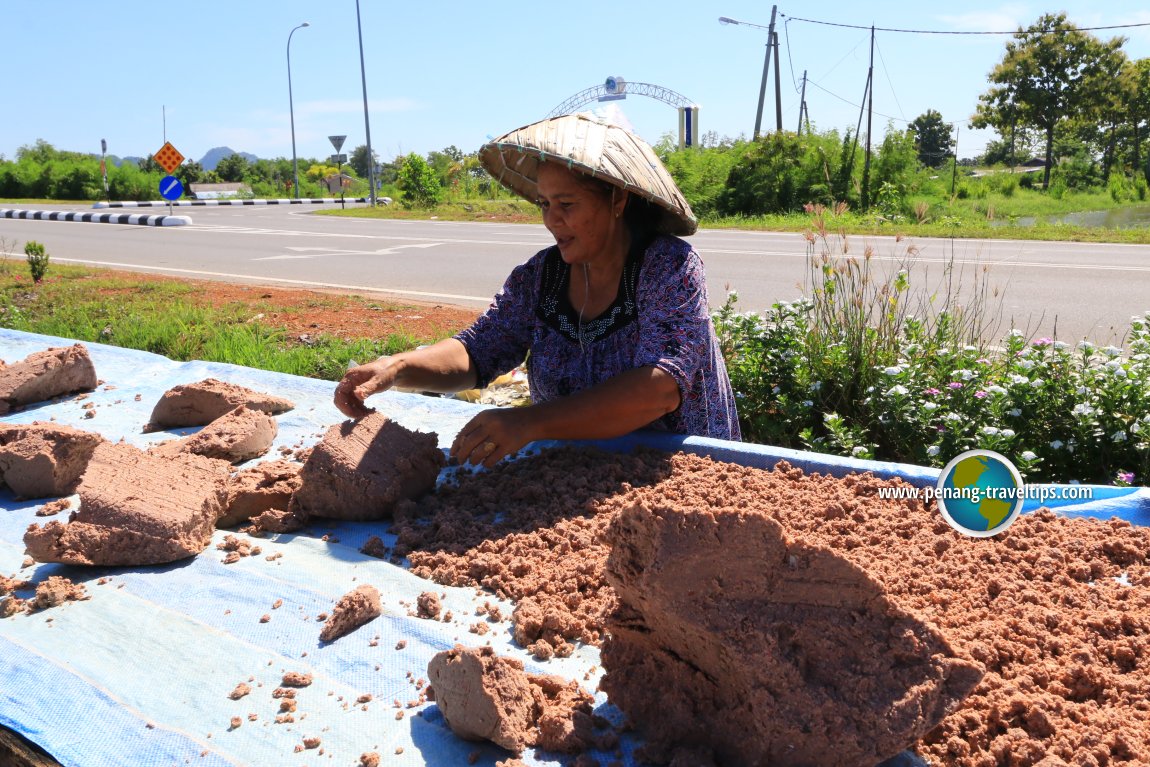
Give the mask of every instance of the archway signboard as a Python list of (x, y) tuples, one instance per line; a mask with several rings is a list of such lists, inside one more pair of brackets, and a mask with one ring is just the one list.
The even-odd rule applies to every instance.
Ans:
[(601, 102), (625, 99), (629, 95), (634, 95), (650, 97), (677, 108), (679, 115), (679, 148), (695, 146), (699, 135), (698, 113), (700, 107), (688, 98), (668, 88), (648, 83), (629, 82), (620, 77), (610, 75), (603, 84), (585, 89), (568, 98), (548, 113), (546, 117), (550, 118), (572, 113), (584, 106), (593, 102)]

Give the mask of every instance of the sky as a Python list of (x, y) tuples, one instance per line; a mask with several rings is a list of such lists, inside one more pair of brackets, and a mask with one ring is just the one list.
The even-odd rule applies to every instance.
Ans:
[[(323, 159), (332, 153), (329, 135), (346, 135), (345, 152), (367, 143), (355, 0), (117, 0), (94, 4), (85, 0), (0, 0), (5, 42), (0, 48), (0, 70), (6, 74), (0, 97), (0, 156), (13, 160), (18, 148), (42, 139), (61, 150), (98, 153), (105, 138), (111, 155), (139, 156), (156, 152), (166, 139), (191, 160), (220, 145), (268, 158), (292, 156), (291, 112), (298, 157)], [(539, 119), (580, 91), (602, 85), (608, 76), (666, 88), (699, 105), (699, 129), (734, 138), (753, 134), (772, 5), (748, 0), (708, 0), (704, 2), (620, 0), (517, 4), (450, 0), (359, 0), (371, 145), (381, 159), (454, 147), (472, 153), (489, 139)], [(793, 131), (798, 125), (802, 76), (807, 72), (807, 112), (816, 130), (856, 128), (866, 82), (871, 27), (948, 31), (1010, 31), (1033, 24), (1043, 13), (1063, 11), (1080, 27), (1149, 23), (1150, 5), (1126, 0), (1041, 2), (787, 2), (777, 5), (783, 128)], [(916, 34), (879, 31), (875, 34), (873, 120), (876, 142), (890, 123), (900, 129), (930, 108), (958, 127), (958, 156), (976, 156), (995, 135), (967, 126), (993, 67), (1002, 60), (1009, 35)], [(654, 98), (632, 95), (624, 100), (584, 107), (628, 126), (652, 144), (678, 129), (678, 110)], [(1091, 32), (1101, 38), (1127, 36), (1124, 50), (1131, 60), (1150, 56), (1150, 26)], [(774, 129), (773, 62), (762, 122), (765, 132)], [(746, 24), (720, 24), (720, 15)], [(290, 36), (291, 98), (287, 57)]]

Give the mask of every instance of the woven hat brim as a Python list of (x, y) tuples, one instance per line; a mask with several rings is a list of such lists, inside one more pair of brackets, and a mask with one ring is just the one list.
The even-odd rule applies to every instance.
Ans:
[(488, 172), (504, 186), (529, 201), (536, 202), (538, 169), (542, 162), (553, 162), (616, 186), (650, 201), (662, 210), (656, 228), (663, 233), (687, 236), (697, 231), (697, 221), (689, 205), (667, 170), (649, 145), (621, 127), (598, 121), (587, 115), (577, 114), (548, 119), (519, 128), (484, 145), (479, 151), (479, 159)]

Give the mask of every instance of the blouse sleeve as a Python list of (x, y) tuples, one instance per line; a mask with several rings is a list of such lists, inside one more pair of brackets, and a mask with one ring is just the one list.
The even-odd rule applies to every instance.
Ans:
[(477, 319), (471, 326), (453, 337), (464, 345), (477, 371), (477, 387), (483, 388), (496, 378), (523, 363), (527, 355), (532, 337), (534, 311), (537, 301), (539, 280), (538, 275), (543, 252), (515, 268), (484, 314)]
[(686, 399), (701, 367), (709, 360), (711, 323), (702, 261), (692, 246), (678, 238), (660, 237), (654, 241), (645, 254), (638, 292), (640, 331), (639, 350), (635, 358), (636, 366), (654, 366), (668, 372), (678, 383), (682, 397)]

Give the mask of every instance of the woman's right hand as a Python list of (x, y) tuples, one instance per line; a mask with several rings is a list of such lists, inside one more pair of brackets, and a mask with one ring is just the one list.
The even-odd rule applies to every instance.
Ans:
[(383, 357), (378, 360), (351, 368), (347, 372), (337, 385), (334, 396), (334, 404), (343, 414), (357, 421), (376, 410), (365, 405), (366, 398), (394, 386), (397, 372), (389, 357)]

